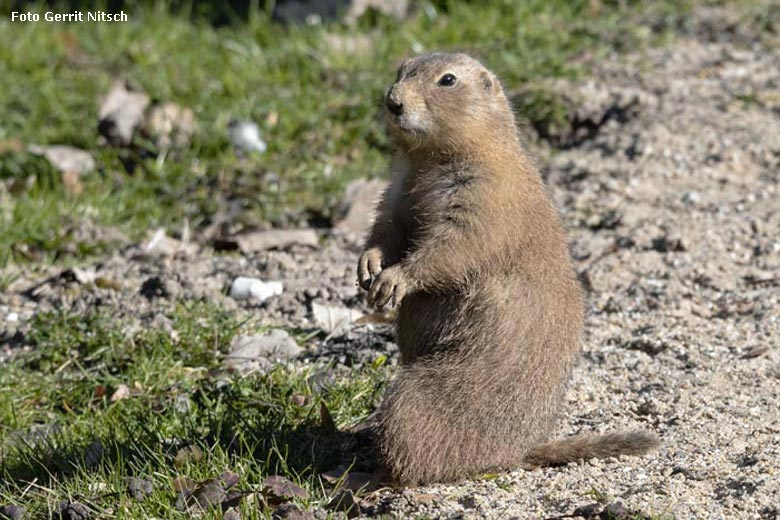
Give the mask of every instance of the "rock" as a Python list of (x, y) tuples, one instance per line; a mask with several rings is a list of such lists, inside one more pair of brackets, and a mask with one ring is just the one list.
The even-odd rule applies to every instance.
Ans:
[(10, 520), (21, 520), (25, 518), (26, 510), (24, 507), (16, 505), (4, 505), (0, 507), (0, 518)]
[(194, 112), (189, 108), (182, 107), (174, 103), (167, 102), (153, 107), (146, 116), (143, 127), (144, 131), (155, 143), (159, 149), (182, 148), (188, 145), (197, 128)]
[(140, 294), (150, 300), (157, 298), (169, 298), (173, 296), (178, 292), (173, 285), (159, 276), (152, 276), (144, 281), (140, 289)]
[(336, 336), (345, 332), (351, 328), (357, 320), (358, 320), (364, 315), (359, 311), (345, 307), (329, 306), (320, 304), (316, 302), (312, 302), (312, 312), (314, 323), (322, 330), (331, 336)]
[(67, 501), (62, 501), (54, 515), (54, 519), (65, 520), (87, 520), (90, 516), (90, 512), (88, 508), (80, 503), (75, 501), (71, 502)]
[(124, 384), (120, 384), (113, 393), (110, 398), (110, 402), (115, 402), (119, 400), (128, 398), (131, 393), (130, 388)]
[(227, 488), (231, 488), (237, 485), (240, 479), (239, 475), (229, 470), (221, 473), (219, 477), (223, 484)]
[(319, 242), (317, 233), (312, 229), (294, 229), (280, 230), (271, 230), (251, 232), (238, 235), (234, 237), (236, 243), (238, 248), (241, 252), (246, 254), (273, 249), (279, 250), (288, 248), (295, 245), (317, 247)]
[(100, 105), (98, 130), (113, 146), (127, 146), (131, 143), (135, 130), (143, 122), (144, 113), (151, 100), (146, 93), (132, 89), (124, 81), (115, 83)]
[(227, 498), (227, 492), (221, 483), (216, 479), (208, 479), (199, 485), (192, 494), (193, 501), (200, 509), (205, 510), (221, 505)]
[(64, 174), (69, 173), (75, 174), (79, 176), (95, 169), (96, 165), (95, 160), (89, 152), (68, 146), (60, 145), (46, 146), (30, 145), (27, 149), (31, 154), (41, 156), (47, 159), (55, 169)]
[(264, 334), (248, 336), (236, 336), (231, 343), (225, 362), (226, 367), (229, 371), (241, 373), (242, 375), (268, 369), (274, 361), (285, 361), (298, 356), (304, 351), (286, 331), (279, 329), (273, 329)]
[(291, 503), (286, 503), (278, 506), (272, 513), (272, 520), (313, 520), (317, 517), (312, 513), (307, 511), (302, 511), (295, 505)]
[(236, 300), (254, 299), (260, 302), (264, 301), (273, 296), (282, 294), (283, 290), (283, 284), (279, 281), (264, 281), (256, 278), (244, 277), (237, 277), (231, 285), (229, 296)]
[(377, 179), (358, 179), (347, 185), (343, 199), (337, 211), (337, 216), (334, 227), (336, 231), (357, 235), (362, 238), (370, 228), (374, 219), (375, 207), (388, 183)]
[(135, 477), (130, 477), (126, 479), (126, 488), (129, 495), (136, 501), (141, 502), (153, 492), (153, 485), (151, 481)]
[[(376, 489), (377, 485), (377, 480), (375, 475), (371, 473), (352, 471), (348, 471), (343, 468), (337, 468), (321, 474), (321, 478), (331, 484), (348, 489), (355, 492), (362, 490), (370, 491)], [(363, 426), (366, 430), (370, 431), (370, 427)], [(365, 434), (370, 437), (370, 432)]]
[(230, 141), (237, 150), (247, 153), (264, 153), (267, 147), (266, 143), (262, 140), (259, 128), (257, 124), (251, 121), (239, 121), (233, 120), (229, 122), (227, 131)]

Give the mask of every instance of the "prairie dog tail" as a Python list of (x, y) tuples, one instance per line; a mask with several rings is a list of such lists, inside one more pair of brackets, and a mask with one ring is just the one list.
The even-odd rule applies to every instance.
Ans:
[(540, 444), (530, 449), (523, 459), (523, 465), (531, 468), (562, 465), (567, 463), (596, 458), (603, 458), (614, 457), (622, 454), (629, 455), (642, 455), (658, 447), (661, 443), (655, 434), (640, 430), (632, 430), (633, 431), (611, 433), (602, 435), (584, 434)]

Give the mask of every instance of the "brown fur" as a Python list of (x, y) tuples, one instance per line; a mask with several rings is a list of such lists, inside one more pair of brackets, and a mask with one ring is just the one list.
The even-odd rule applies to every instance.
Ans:
[[(392, 384), (380, 409), (377, 422), (378, 443), (385, 466), (396, 482), (407, 485), (453, 480), (491, 470), (554, 464), (621, 453), (641, 454), (656, 445), (655, 436), (637, 432), (597, 437), (580, 437), (543, 444), (553, 427), (579, 347), (583, 318), (582, 293), (571, 263), (562, 226), (538, 173), (519, 144), (513, 112), (496, 77), (470, 56), (435, 53), (405, 61), (387, 96), (389, 128), (399, 149), (393, 165), (394, 179), (382, 202), (358, 269), (359, 280), (373, 305), (400, 304), (397, 332), (403, 368)], [(437, 83), (446, 72), (456, 76), (457, 84), (447, 87)]]

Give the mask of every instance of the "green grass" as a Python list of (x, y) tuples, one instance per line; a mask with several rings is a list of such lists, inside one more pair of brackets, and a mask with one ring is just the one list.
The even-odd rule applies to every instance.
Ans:
[[(428, 3), (403, 24), (376, 16), (354, 29), (335, 23), (317, 27), (284, 27), (270, 22), (266, 11), (256, 9), (246, 22), (215, 28), (202, 18), (173, 14), (166, 7), (129, 9), (130, 22), (119, 24), (11, 24), (5, 16), (0, 23), (0, 142), (18, 138), (22, 144), (67, 144), (91, 151), (98, 161), (98, 169), (83, 180), (84, 192), (69, 194), (45, 162), (22, 152), (0, 153), (0, 179), (7, 187), (0, 191), (0, 265), (31, 260), (55, 261), (67, 256), (84, 257), (105, 248), (101, 242), (73, 245), (69, 229), (86, 221), (97, 226), (116, 226), (135, 239), (152, 225), (178, 228), (185, 218), (197, 228), (219, 211), (239, 207), (236, 225), (296, 223), (310, 216), (329, 218), (346, 182), (357, 177), (383, 175), (387, 162), (388, 144), (379, 118), (381, 94), (395, 76), (394, 68), (405, 57), (433, 49), (462, 50), (477, 54), (501, 75), (510, 91), (546, 77), (575, 77), (583, 70), (578, 58), (631, 49), (659, 35), (636, 23), (640, 16), (662, 21), (682, 17), (686, 8), (668, 0), (646, 3), (581, 0), (502, 1), (486, 3), (444, 2)], [(171, 101), (194, 109), (199, 129), (190, 146), (163, 156), (140, 158), (129, 152), (100, 145), (97, 132), (97, 105), (115, 78), (126, 78), (147, 91), (154, 100)], [(224, 131), (230, 118), (257, 120), (270, 147), (264, 155), (237, 159)], [(532, 120), (560, 117), (545, 96), (532, 96), (518, 105)], [(328, 34), (343, 38), (366, 36), (372, 44), (365, 52), (346, 54), (328, 45)]]
[[(176, 498), (173, 479), (187, 477), (199, 482), (229, 470), (239, 474), (241, 490), (258, 491), (267, 475), (282, 474), (309, 490), (310, 498), (301, 502), (302, 506), (318, 505), (329, 498), (318, 475), (338, 465), (346, 436), (323, 426), (320, 416), (321, 401), (329, 408), (339, 429), (365, 418), (374, 405), (387, 375), (381, 360), (321, 387), (315, 376), (330, 369), (322, 364), (276, 368), (268, 374), (243, 378), (226, 376), (220, 369), (223, 355), (234, 333), (255, 331), (259, 324), (237, 323), (231, 315), (209, 304), (182, 306), (170, 314), (175, 335), (155, 330), (130, 333), (108, 315), (39, 314), (29, 339), (34, 350), (16, 357), (0, 374), (0, 503), (21, 503), (41, 516), (61, 501), (73, 496), (104, 514), (126, 508), (123, 518), (178, 518), (183, 516), (172, 508)], [(141, 504), (127, 496), (125, 479), (131, 475), (154, 481), (155, 492)], [(121, 384), (131, 388), (131, 396), (112, 403), (110, 396)], [(96, 440), (103, 448), (103, 457), (93, 462), (85, 454)], [(194, 446), (202, 452), (202, 459), (182, 457), (181, 452)], [(292, 400), (293, 396), (305, 396), (305, 405)]]

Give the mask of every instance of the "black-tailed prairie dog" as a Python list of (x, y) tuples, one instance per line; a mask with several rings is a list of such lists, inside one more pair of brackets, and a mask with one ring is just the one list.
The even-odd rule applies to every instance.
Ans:
[(394, 481), (406, 485), (455, 480), (492, 470), (558, 464), (596, 457), (644, 453), (658, 445), (655, 435), (637, 431), (604, 435), (584, 435), (551, 442), (547, 440), (561, 406), (567, 382), (579, 351), (584, 311), (581, 290), (571, 262), (562, 225), (538, 173), (521, 146), (512, 110), (497, 77), (474, 58), (461, 54), (432, 53), (405, 61), (385, 98), (389, 129), (397, 150), (392, 166), (393, 181), (384, 195), (358, 267), (358, 279), (373, 306), (399, 305), (397, 329), (402, 365), (378, 412), (375, 429), (382, 461)]

